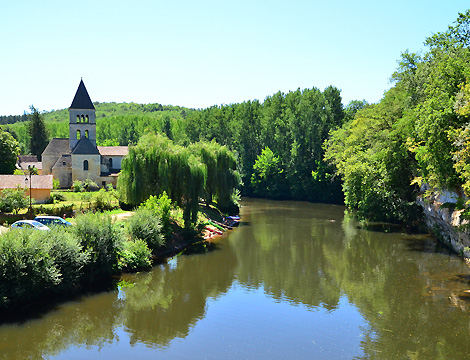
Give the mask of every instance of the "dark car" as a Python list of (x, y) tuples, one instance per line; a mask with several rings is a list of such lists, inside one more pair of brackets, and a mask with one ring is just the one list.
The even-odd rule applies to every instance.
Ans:
[(56, 216), (37, 216), (34, 220), (39, 222), (45, 225), (49, 226), (54, 225), (69, 226), (73, 225), (71, 223), (60, 217)]

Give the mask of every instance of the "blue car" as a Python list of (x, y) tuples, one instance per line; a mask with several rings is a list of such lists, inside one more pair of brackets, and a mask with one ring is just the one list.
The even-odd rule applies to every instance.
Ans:
[(54, 225), (67, 226), (71, 226), (72, 224), (64, 219), (60, 217), (56, 216), (47, 216), (43, 215), (45, 216), (37, 216), (34, 220), (48, 226)]

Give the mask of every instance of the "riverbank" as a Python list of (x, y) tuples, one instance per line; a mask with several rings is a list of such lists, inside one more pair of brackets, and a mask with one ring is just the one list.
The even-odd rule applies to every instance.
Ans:
[[(464, 210), (458, 206), (458, 202), (462, 197), (462, 193), (446, 191), (439, 191), (435, 190), (426, 196), (422, 195), (417, 198), (417, 202), (423, 209), (426, 225), (435, 236), (441, 241), (448, 245), (462, 257), (466, 263), (470, 266), (470, 234), (464, 229), (469, 226), (469, 221), (463, 217)], [(423, 186), (421, 190), (423, 194), (427, 189), (429, 192), (429, 187)]]

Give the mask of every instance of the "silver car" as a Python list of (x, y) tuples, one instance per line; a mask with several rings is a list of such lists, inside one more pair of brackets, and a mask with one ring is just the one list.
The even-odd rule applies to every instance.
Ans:
[(43, 224), (37, 221), (33, 220), (20, 220), (15, 222), (11, 225), (12, 230), (13, 229), (27, 229), (42, 230), (46, 230), (46, 231), (50, 230), (50, 228)]

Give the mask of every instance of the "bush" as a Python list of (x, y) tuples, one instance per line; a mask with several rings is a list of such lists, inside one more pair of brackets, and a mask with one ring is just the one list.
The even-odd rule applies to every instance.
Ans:
[(74, 192), (82, 192), (83, 190), (83, 183), (81, 181), (77, 180), (76, 179), (73, 183), (72, 187)]
[(53, 179), (53, 189), (60, 189), (60, 180), (58, 179)]
[(69, 204), (71, 205), (66, 205), (52, 206), (54, 207), (40, 205), (34, 207), (34, 212), (37, 214), (44, 214), (57, 216), (61, 216), (61, 217), (65, 214), (69, 217), (73, 215), (74, 208), (74, 204)]
[(147, 245), (145, 241), (137, 239), (137, 240), (124, 241), (122, 249), (119, 254), (120, 255), (119, 262), (119, 268), (123, 271), (133, 271), (146, 270), (150, 268), (152, 263), (151, 258), (151, 251)]
[(116, 199), (114, 190), (110, 191), (108, 191), (103, 188), (98, 191), (98, 192), (95, 197), (94, 202), (94, 208), (100, 211), (112, 210), (113, 209), (117, 207), (114, 203)]
[(0, 192), (0, 211), (8, 213), (14, 212), (16, 215), (20, 209), (27, 207), (29, 203), (29, 199), (25, 192), (24, 188), (18, 187), (14, 189), (5, 189)]
[(0, 242), (0, 275), (0, 308), (25, 303), (29, 303), (51, 292), (62, 293), (72, 290), (78, 285), (81, 276), (81, 272), (88, 259), (87, 255), (81, 252), (82, 248), (78, 242), (66, 231), (57, 229), (57, 231), (12, 230), (3, 235)]
[(83, 184), (83, 187), (85, 191), (96, 191), (100, 188), (99, 187), (95, 182), (88, 178), (87, 178)]
[(128, 230), (132, 240), (142, 240), (146, 242), (149, 248), (153, 251), (157, 251), (165, 245), (165, 240), (161, 230), (161, 219), (155, 215), (153, 211), (146, 209), (138, 209), (134, 215), (128, 219)]
[(89, 253), (90, 261), (84, 270), (87, 281), (92, 284), (96, 284), (107, 281), (118, 272), (118, 254), (122, 247), (123, 239), (121, 231), (117, 224), (112, 224), (110, 215), (87, 213), (76, 217), (76, 224), (72, 229), (73, 233), (77, 238), (85, 251)]
[(161, 219), (162, 227), (162, 233), (169, 237), (171, 230), (170, 218), (172, 206), (172, 200), (168, 196), (165, 191), (158, 197), (151, 195), (145, 202), (140, 205), (140, 208), (145, 209), (151, 210), (155, 215)]

